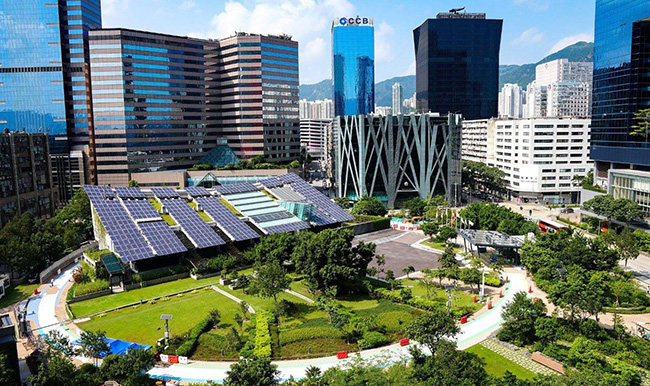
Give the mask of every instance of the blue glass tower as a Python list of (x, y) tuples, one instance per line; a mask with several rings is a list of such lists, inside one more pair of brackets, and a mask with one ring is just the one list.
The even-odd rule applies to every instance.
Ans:
[(100, 0), (21, 0), (0, 0), (0, 39), (3, 43), (0, 47), (0, 128), (7, 128), (11, 131), (46, 132), (50, 135), (50, 152), (54, 154), (67, 152), (70, 146), (69, 138), (79, 133), (88, 141), (88, 113), (90, 101), (87, 35), (89, 29), (101, 27)]
[(642, 109), (650, 108), (650, 2), (646, 0), (596, 0), (594, 65), (591, 146), (591, 157), (595, 162), (597, 176), (603, 178), (607, 176), (607, 170), (611, 168), (629, 168), (631, 164), (634, 169), (650, 170), (650, 143), (642, 136), (630, 136), (634, 113)]
[(333, 57), (332, 70), (335, 116), (358, 115), (365, 115), (374, 111), (374, 29), (372, 19), (357, 17), (350, 18), (342, 17), (333, 21), (332, 28), (332, 47)]
[(486, 19), (485, 13), (460, 13), (456, 12), (439, 13), (435, 19), (428, 19), (413, 31), (416, 61), (416, 98), (417, 110), (421, 112), (460, 113), (464, 119), (484, 119), (498, 116), (499, 54), (503, 19)]

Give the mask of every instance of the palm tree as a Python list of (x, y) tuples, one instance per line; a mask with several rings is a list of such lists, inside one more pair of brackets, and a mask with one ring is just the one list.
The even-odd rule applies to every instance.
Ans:
[(407, 277), (408, 280), (409, 278), (409, 274), (415, 272), (415, 270), (413, 266), (409, 266), (402, 269), (402, 273), (404, 273)]

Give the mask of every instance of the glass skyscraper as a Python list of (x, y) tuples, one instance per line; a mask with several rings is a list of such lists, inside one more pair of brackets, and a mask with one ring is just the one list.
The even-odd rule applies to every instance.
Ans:
[(342, 17), (333, 21), (332, 28), (332, 47), (333, 59), (332, 70), (335, 116), (358, 115), (365, 115), (374, 111), (374, 30), (372, 18), (350, 18)]
[(50, 135), (50, 150), (52, 154), (66, 153), (70, 147), (70, 138), (77, 134), (82, 135), (81, 143), (88, 143), (88, 112), (90, 101), (88, 70), (87, 34), (89, 29), (101, 27), (101, 15), (100, 0), (0, 0), (0, 48), (0, 128), (7, 128), (11, 131), (46, 132)]
[(630, 136), (634, 113), (640, 110), (650, 108), (650, 2), (646, 0), (596, 0), (593, 94), (591, 145), (591, 158), (595, 161), (596, 177), (607, 178), (607, 171), (611, 168), (619, 169), (631, 168), (650, 171), (650, 145), (644, 136)]
[(459, 113), (466, 119), (482, 119), (498, 116), (499, 53), (503, 20), (487, 19), (484, 13), (439, 13), (435, 19), (428, 19), (414, 31), (414, 38), (416, 62), (416, 107), (419, 112)]

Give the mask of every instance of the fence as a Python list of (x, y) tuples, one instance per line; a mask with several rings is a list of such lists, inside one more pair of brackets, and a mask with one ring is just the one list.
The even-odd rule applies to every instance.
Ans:
[(40, 272), (39, 277), (40, 283), (44, 283), (53, 277), (59, 274), (62, 270), (76, 261), (82, 257), (83, 253), (86, 249), (95, 250), (98, 248), (98, 243), (94, 241), (87, 244), (83, 245), (78, 249), (58, 260), (44, 270)]

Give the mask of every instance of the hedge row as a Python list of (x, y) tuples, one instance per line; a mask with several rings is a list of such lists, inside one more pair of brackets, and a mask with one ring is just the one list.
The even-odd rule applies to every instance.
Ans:
[(148, 272), (141, 274), (134, 274), (132, 277), (133, 282), (138, 283), (144, 282), (161, 278), (178, 274), (187, 272), (189, 271), (188, 267), (181, 265), (176, 266), (152, 272)]
[(254, 348), (253, 352), (256, 357), (261, 358), (269, 358), (272, 352), (271, 349), (271, 339), (269, 325), (272, 315), (268, 312), (264, 311), (256, 315), (256, 320), (255, 339)]
[(384, 334), (376, 331), (368, 331), (363, 334), (363, 339), (358, 341), (358, 345), (360, 349), (368, 349), (382, 346), (387, 344), (389, 341)]
[(283, 346), (287, 344), (308, 340), (323, 338), (342, 338), (343, 336), (340, 330), (332, 327), (307, 327), (303, 328), (300, 328), (287, 331), (282, 331), (280, 334), (280, 345)]
[(204, 333), (212, 329), (214, 325), (214, 320), (212, 315), (208, 314), (205, 318), (198, 322), (196, 326), (191, 330), (188, 338), (177, 350), (177, 355), (181, 356), (190, 357), (193, 353), (196, 348), (200, 336)]
[(105, 290), (109, 288), (109, 284), (107, 280), (99, 279), (98, 280), (91, 282), (75, 284), (73, 296), (80, 296)]

